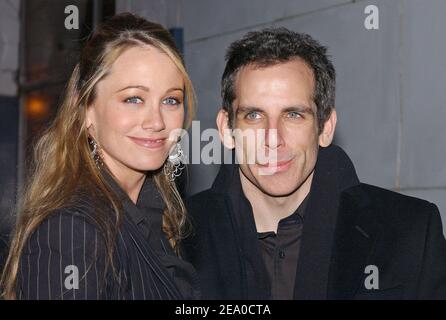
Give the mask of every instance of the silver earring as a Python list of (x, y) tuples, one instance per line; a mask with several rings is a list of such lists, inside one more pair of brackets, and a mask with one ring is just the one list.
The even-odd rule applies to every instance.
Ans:
[(98, 144), (93, 138), (89, 138), (89, 143), (91, 148), (91, 152), (90, 154), (95, 163), (98, 168), (101, 168), (103, 164), (102, 160), (100, 147)]
[(173, 182), (178, 176), (180, 176), (182, 171), (185, 167), (185, 156), (180, 144), (181, 143), (176, 143), (171, 149), (168, 156), (166, 164), (165, 164), (163, 169), (165, 174), (169, 180), (169, 181)]

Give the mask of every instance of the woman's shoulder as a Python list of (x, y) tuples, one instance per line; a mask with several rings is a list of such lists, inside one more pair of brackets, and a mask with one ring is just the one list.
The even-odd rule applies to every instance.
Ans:
[(82, 222), (83, 223), (87, 223), (92, 225), (96, 224), (93, 222), (95, 221), (94, 212), (91, 207), (85, 206), (72, 205), (68, 205), (56, 209), (51, 211), (47, 216), (41, 223), (52, 223), (57, 222), (62, 225), (69, 224), (78, 223)]
[[(31, 244), (35, 244), (38, 249), (38, 241), (44, 234), (50, 246), (54, 244), (59, 245), (67, 243), (71, 245), (89, 246), (92, 243), (99, 243), (102, 247), (108, 235), (107, 226), (113, 227), (116, 222), (116, 214), (112, 206), (100, 197), (96, 197), (83, 193), (77, 192), (65, 203), (59, 207), (46, 213), (44, 217), (38, 224), (30, 236), (29, 241)], [(120, 234), (122, 233), (121, 226), (116, 231)]]
[(73, 206), (62, 207), (51, 211), (41, 222), (37, 227), (30, 238), (31, 243), (37, 237), (42, 234), (46, 234), (51, 239), (59, 240), (69, 236), (71, 237), (81, 233), (87, 236), (98, 233), (98, 228), (91, 210), (87, 207), (77, 206)]
[(77, 203), (61, 207), (52, 211), (45, 216), (30, 235), (27, 244), (25, 253), (32, 254), (38, 252), (56, 251), (63, 255), (71, 255), (79, 250), (83, 251), (85, 254), (90, 255), (94, 249), (104, 248), (104, 235), (91, 208), (85, 204)]
[(95, 222), (99, 215), (106, 216), (110, 216), (114, 214), (113, 206), (106, 200), (102, 196), (96, 195), (91, 194), (93, 193), (83, 192), (78, 190), (62, 205), (58, 208), (52, 211), (49, 217), (55, 217), (59, 216), (59, 219), (63, 219), (68, 217), (74, 219), (86, 219), (90, 221)]
[(100, 219), (99, 215), (111, 217), (113, 215), (113, 211), (103, 202), (94, 199), (90, 196), (79, 194), (75, 194), (64, 204), (59, 207), (48, 212), (45, 217), (37, 227), (35, 231), (42, 231), (61, 234), (68, 232), (76, 234), (80, 232), (90, 234), (97, 234)]

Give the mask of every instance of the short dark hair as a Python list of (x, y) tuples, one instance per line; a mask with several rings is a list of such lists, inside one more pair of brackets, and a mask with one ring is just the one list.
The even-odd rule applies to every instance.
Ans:
[(335, 100), (335, 69), (327, 54), (327, 48), (323, 46), (307, 34), (294, 32), (284, 28), (268, 28), (258, 31), (249, 32), (240, 40), (233, 42), (228, 49), (226, 55), (226, 65), (221, 82), (221, 94), (223, 101), (223, 109), (229, 114), (229, 126), (233, 127), (234, 113), (232, 106), (235, 97), (236, 99), (234, 84), (237, 73), (242, 67), (249, 65), (255, 65), (261, 67), (265, 67), (288, 61), (294, 58), (300, 58), (312, 69), (315, 79), (315, 90), (313, 94), (313, 98), (317, 108), (318, 129), (320, 133), (334, 106)]

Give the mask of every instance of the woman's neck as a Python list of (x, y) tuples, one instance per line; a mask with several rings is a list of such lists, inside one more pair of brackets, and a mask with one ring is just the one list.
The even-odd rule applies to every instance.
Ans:
[(132, 201), (132, 202), (136, 204), (143, 184), (145, 180), (146, 176), (144, 173), (140, 173), (137, 175), (129, 176), (122, 178), (118, 178), (118, 182), (119, 184), (127, 194)]
[(146, 173), (130, 169), (122, 164), (115, 161), (105, 161), (107, 166), (119, 185), (129, 197), (134, 204), (136, 204), (142, 187), (146, 177)]

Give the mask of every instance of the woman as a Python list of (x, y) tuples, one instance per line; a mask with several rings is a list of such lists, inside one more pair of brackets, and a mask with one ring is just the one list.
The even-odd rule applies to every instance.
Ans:
[[(24, 197), (20, 216), (2, 278), (3, 298), (10, 299), (181, 299), (197, 298), (196, 277), (193, 267), (176, 256), (186, 220), (184, 206), (174, 181), (181, 152), (177, 143), (183, 124), (188, 125), (193, 114), (194, 100), (193, 88), (181, 58), (169, 33), (161, 26), (127, 13), (115, 16), (101, 26), (86, 43), (68, 84), (62, 105), (54, 122), (39, 141), (35, 150), (35, 167)], [(185, 122), (185, 107), (189, 118)]]

